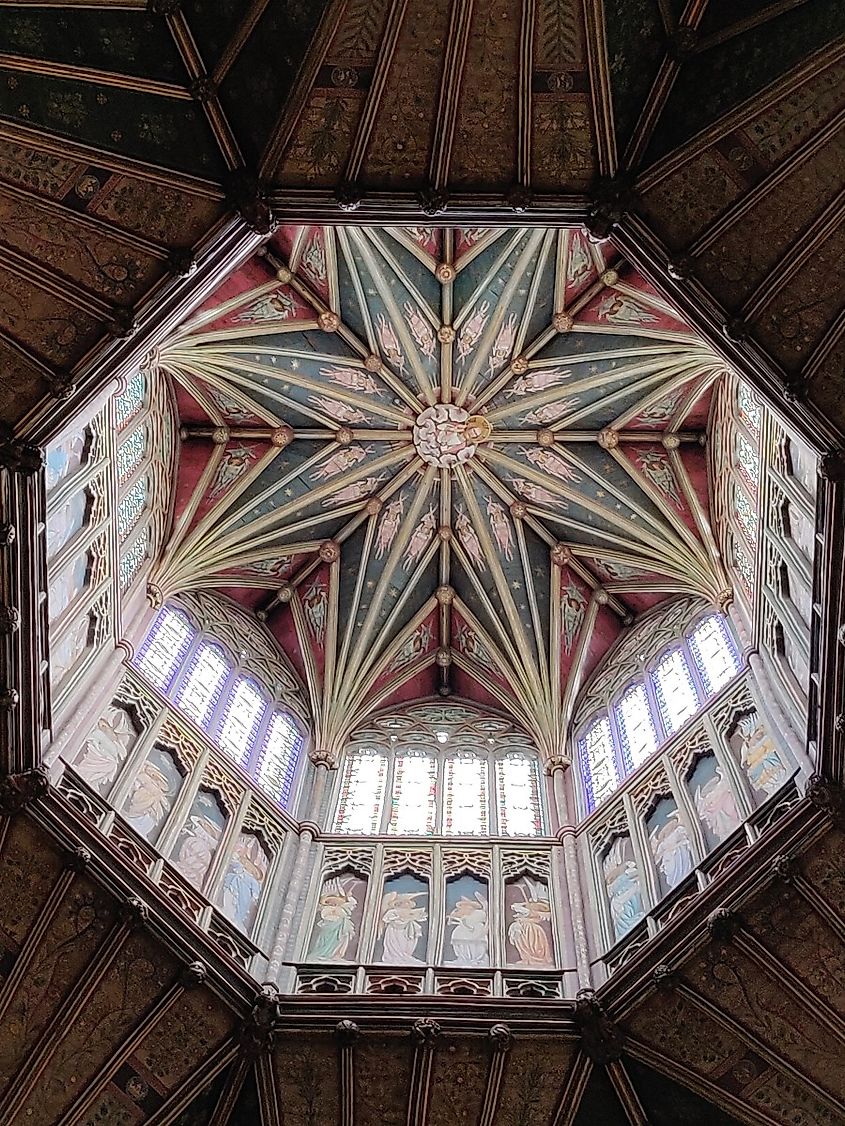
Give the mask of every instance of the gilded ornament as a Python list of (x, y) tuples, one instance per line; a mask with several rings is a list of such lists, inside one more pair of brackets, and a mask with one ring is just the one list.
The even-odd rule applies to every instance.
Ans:
[(601, 275), (600, 279), (603, 284), (608, 287), (613, 287), (619, 282), (619, 273), (614, 269), (606, 269)]
[(278, 448), (284, 448), (292, 442), (295, 436), (293, 428), (285, 424), (271, 430), (271, 443)]
[(552, 319), (552, 326), (556, 332), (563, 334), (571, 331), (574, 325), (574, 319), (570, 314), (563, 312), (557, 312)]
[(443, 344), (451, 344), (455, 339), (456, 334), (453, 327), (449, 325), (441, 325), (437, 332), (438, 341)]
[(525, 503), (521, 501), (514, 501), (510, 506), (510, 513), (513, 518), (517, 520), (523, 520), (527, 514), (527, 507)]
[(456, 270), (453, 264), (446, 262), (440, 262), (435, 269), (435, 275), (438, 281), (444, 284), (453, 281), (456, 276)]
[(335, 540), (327, 540), (322, 543), (318, 553), (321, 560), (328, 563), (332, 563), (338, 560), (340, 556), (340, 546)]
[(451, 605), (454, 599), (454, 589), (448, 585), (440, 585), (436, 591), (436, 598), (438, 603), (442, 605)]
[(511, 371), (516, 375), (523, 375), (528, 371), (529, 363), (528, 359), (524, 356), (517, 356), (511, 363)]
[(555, 433), (551, 430), (547, 428), (542, 428), (537, 431), (536, 440), (538, 445), (545, 448), (553, 446), (556, 440)]
[(214, 444), (219, 445), (225, 445), (229, 440), (230, 434), (228, 428), (224, 426), (220, 426), (213, 429), (211, 437)]
[(288, 285), (292, 281), (293, 275), (291, 270), (285, 265), (279, 265), (275, 271), (275, 276), (278, 282), (284, 285)]
[(293, 597), (294, 591), (294, 587), (288, 582), (283, 582), (277, 589), (277, 597), (279, 602), (284, 603), (289, 603)]
[(319, 327), (325, 332), (330, 333), (338, 331), (340, 324), (340, 318), (337, 313), (330, 311), (324, 311), (319, 315), (318, 320)]
[(681, 444), (680, 440), (676, 434), (672, 433), (664, 433), (661, 440), (663, 445), (666, 450), (677, 450)]
[(452, 663), (452, 652), (450, 647), (441, 647), (437, 649), (436, 658), (436, 664), (442, 668), (448, 668)]
[(363, 364), (366, 370), (374, 373), (381, 371), (382, 363), (380, 356), (373, 354), (369, 354), (364, 359)]
[(335, 433), (335, 441), (341, 446), (347, 446), (351, 444), (354, 438), (353, 431), (347, 427), (340, 427)]
[(570, 548), (561, 543), (557, 543), (552, 548), (550, 554), (552, 562), (557, 566), (563, 566), (572, 561), (572, 552)]
[(605, 428), (600, 431), (597, 438), (598, 443), (601, 448), (608, 450), (617, 448), (619, 444), (619, 435), (617, 431), (611, 428)]

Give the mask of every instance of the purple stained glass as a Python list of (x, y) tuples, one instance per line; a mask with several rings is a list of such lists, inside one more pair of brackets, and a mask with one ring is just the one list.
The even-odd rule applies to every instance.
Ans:
[(672, 735), (682, 726), (684, 722), (697, 712), (699, 707), (698, 696), (692, 676), (681, 648), (673, 648), (662, 657), (652, 672), (652, 678), (667, 735)]
[(222, 650), (215, 646), (205, 643), (199, 646), (194, 656), (187, 676), (179, 691), (177, 702), (183, 711), (203, 727), (207, 725), (231, 668)]
[(271, 718), (257, 765), (257, 782), (264, 790), (284, 807), (288, 804), (301, 748), (303, 740), (300, 731), (289, 715), (276, 711)]
[(164, 692), (168, 690), (175, 674), (186, 654), (195, 635), (193, 628), (187, 618), (182, 614), (169, 608), (163, 608), (154, 623), (146, 640), (134, 660), (135, 666), (155, 685)]
[(636, 768), (643, 762), (657, 749), (658, 740), (646, 690), (642, 682), (630, 686), (624, 693), (615, 708), (618, 729), (620, 733), (622, 757), (627, 772)]
[(613, 740), (609, 717), (605, 714), (595, 719), (579, 741), (578, 745), (589, 810), (595, 808), (615, 791), (620, 782), (615, 757)]
[(258, 726), (264, 713), (265, 701), (256, 685), (245, 677), (240, 677), (232, 689), (225, 706), (218, 738), (219, 745), (237, 761), (242, 762), (247, 758)]

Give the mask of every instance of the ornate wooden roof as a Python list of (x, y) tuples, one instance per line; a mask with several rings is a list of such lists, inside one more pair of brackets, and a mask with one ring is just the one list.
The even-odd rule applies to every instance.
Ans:
[(154, 363), (175, 380), (182, 435), (174, 534), (151, 580), (161, 596), (214, 584), (259, 613), (289, 652), (310, 686), (319, 744), (335, 749), (367, 710), (398, 695), (456, 691), (507, 706), (550, 755), (563, 753), (572, 702), (583, 679), (636, 614), (673, 594), (694, 594), (716, 603), (727, 585), (710, 529), (705, 451), (709, 395), (724, 365), (676, 316), (643, 278), (579, 230), (285, 227), (157, 352)]
[[(761, 1), (739, 12), (721, 0), (680, 4), (670, 0), (541, 0), (526, 6), (516, 0), (338, 0), (334, 3), (232, 0), (223, 7), (194, 0), (104, 0), (98, 5), (5, 4), (0, 39), (0, 356), (4, 369), (3, 419), (36, 430), (59, 412), (55, 396), (91, 396), (110, 370), (143, 352), (175, 308), (197, 301), (237, 256), (248, 254), (277, 215), (315, 222), (365, 216), (379, 223), (442, 214), (463, 223), (582, 220), (619, 241), (632, 261), (663, 279), (698, 326), (751, 369), (771, 395), (807, 398), (823, 434), (842, 433), (841, 212), (843, 9), (832, 0)], [(233, 207), (247, 222), (223, 220)]]

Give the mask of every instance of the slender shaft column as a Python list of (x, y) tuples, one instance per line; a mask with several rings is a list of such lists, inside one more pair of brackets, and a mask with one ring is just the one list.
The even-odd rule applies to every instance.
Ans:
[(570, 917), (573, 935), (578, 984), (580, 989), (591, 987), (589, 952), (584, 914), (583, 899), (577, 853), (574, 820), (574, 803), (570, 798), (565, 776), (570, 763), (564, 756), (548, 759), (544, 768), (552, 780), (558, 839), (562, 842)]
[(309, 800), (309, 816), (315, 819), (303, 821), (300, 827), (299, 843), (292, 865), (289, 882), (284, 893), (284, 903), (281, 911), (278, 930), (270, 958), (269, 967), (275, 970), (275, 980), (279, 983), (283, 970), (283, 962), (288, 945), (295, 912), (300, 897), (308, 866), (308, 859), (311, 846), (320, 827), (317, 821), (325, 790), (330, 762), (326, 755), (317, 752), (312, 754), (311, 760), (315, 768), (314, 781)]

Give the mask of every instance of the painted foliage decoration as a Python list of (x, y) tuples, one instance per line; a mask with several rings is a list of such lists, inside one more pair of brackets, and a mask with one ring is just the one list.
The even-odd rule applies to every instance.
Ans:
[[(712, 601), (727, 586), (709, 530), (706, 471), (699, 446), (711, 390), (724, 368), (635, 272), (609, 259), (576, 230), (476, 230), (287, 226), (227, 284), (225, 299), (213, 297), (159, 351), (160, 366), (175, 380), (185, 442), (174, 536), (153, 580), (164, 595), (214, 584), (254, 609), (304, 662), (317, 743), (338, 755), (353, 729), (408, 677), (422, 678), (422, 695), (459, 686), (462, 695), (486, 692), (530, 734), (542, 754), (563, 754), (576, 688), (630, 617), (666, 598), (695, 595)], [(278, 560), (287, 560), (280, 589)]]

